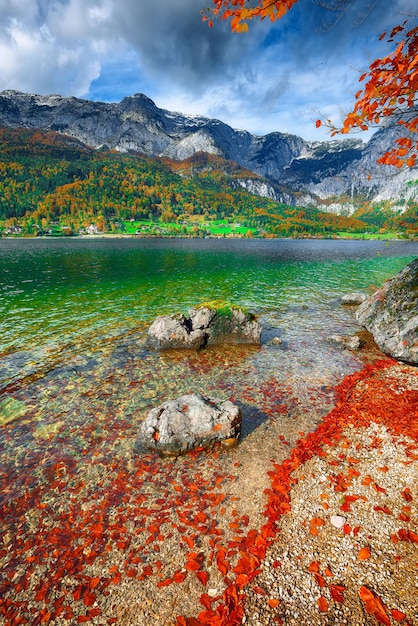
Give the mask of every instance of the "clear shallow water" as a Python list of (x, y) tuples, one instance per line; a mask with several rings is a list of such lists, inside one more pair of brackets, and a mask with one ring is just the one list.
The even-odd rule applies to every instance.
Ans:
[[(99, 357), (105, 345), (113, 352), (143, 346), (147, 326), (159, 314), (186, 310), (202, 301), (224, 298), (246, 306), (263, 318), (264, 340), (277, 334), (301, 344), (301, 359), (305, 358), (303, 344), (317, 341), (330, 334), (350, 331), (353, 316), (337, 304), (340, 294), (380, 284), (405, 266), (418, 253), (418, 244), (403, 242), (310, 241), (148, 240), (101, 239), (97, 240), (0, 240), (0, 388), (16, 382), (20, 390), (24, 389), (26, 377), (30, 380), (76, 360), (84, 362)], [(145, 359), (159, 358), (148, 354)]]

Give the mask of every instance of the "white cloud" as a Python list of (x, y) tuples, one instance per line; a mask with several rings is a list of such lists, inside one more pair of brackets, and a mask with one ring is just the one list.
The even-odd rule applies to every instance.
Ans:
[(348, 109), (357, 90), (358, 70), (365, 68), (376, 55), (379, 33), (400, 21), (409, 13), (413, 13), (413, 0), (393, 0), (388, 6), (384, 0), (377, 0), (368, 18), (355, 28), (356, 17), (370, 4), (370, 0), (352, 0), (346, 16), (327, 33), (319, 32), (326, 11), (311, 0), (302, 0), (279, 22), (272, 26), (267, 22), (251, 25), (249, 35), (231, 34), (229, 24), (216, 23), (213, 30), (201, 22), (200, 9), (209, 3), (197, 0), (0, 0), (0, 89), (12, 88), (35, 93), (54, 93), (117, 100), (141, 90), (163, 108), (218, 118), (234, 127), (261, 134), (276, 130), (318, 139), (324, 136), (324, 129), (316, 130), (313, 124), (318, 111), (339, 121), (339, 106)]

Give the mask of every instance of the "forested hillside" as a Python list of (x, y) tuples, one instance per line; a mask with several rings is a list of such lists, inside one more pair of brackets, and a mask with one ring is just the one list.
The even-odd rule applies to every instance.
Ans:
[[(58, 134), (0, 127), (0, 234), (7, 235), (78, 234), (88, 232), (118, 232), (202, 236), (213, 232), (207, 225), (215, 222), (224, 232), (249, 236), (330, 236), (342, 231), (350, 233), (381, 232), (399, 232), (409, 236), (417, 233), (417, 207), (411, 204), (401, 215), (381, 206), (365, 204), (351, 217), (338, 216), (312, 208), (292, 207), (250, 194), (237, 184), (238, 179), (256, 177), (235, 164), (209, 155), (197, 155), (180, 163), (167, 159), (150, 159), (134, 155), (125, 155), (111, 151), (94, 151), (76, 140)], [(236, 233), (229, 227), (233, 224), (237, 226)]]

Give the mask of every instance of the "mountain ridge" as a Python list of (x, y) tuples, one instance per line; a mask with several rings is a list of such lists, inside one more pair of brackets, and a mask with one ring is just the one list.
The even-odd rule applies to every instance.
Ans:
[(317, 206), (335, 197), (337, 208), (341, 203), (337, 200), (344, 196), (346, 211), (352, 199), (354, 212), (356, 198), (386, 200), (395, 204), (400, 200), (415, 199), (416, 189), (407, 183), (418, 176), (418, 168), (396, 171), (393, 167), (377, 165), (378, 156), (391, 146), (402, 131), (399, 127), (391, 126), (380, 129), (366, 144), (360, 139), (348, 139), (312, 142), (288, 133), (274, 132), (264, 135), (254, 135), (244, 130), (236, 130), (220, 120), (168, 111), (160, 108), (146, 95), (140, 93), (125, 97), (118, 103), (99, 102), (54, 94), (45, 96), (9, 90), (0, 93), (0, 123), (12, 127), (25, 127), (67, 134), (95, 149), (108, 148), (124, 153), (136, 153), (149, 157), (167, 157), (181, 162), (199, 152), (205, 152), (237, 163), (270, 183), (272, 197), (299, 205), (308, 203)]

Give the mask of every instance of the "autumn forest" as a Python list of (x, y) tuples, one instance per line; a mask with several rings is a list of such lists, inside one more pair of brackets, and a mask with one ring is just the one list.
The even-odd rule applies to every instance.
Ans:
[(391, 236), (406, 237), (417, 236), (418, 226), (416, 203), (406, 204), (401, 212), (394, 211), (383, 203), (357, 202), (358, 208), (352, 216), (340, 216), (312, 207), (299, 207), (286, 205), (248, 193), (238, 181), (257, 177), (233, 163), (205, 154), (197, 154), (185, 161), (178, 162), (167, 159), (151, 159), (104, 150), (93, 150), (72, 138), (53, 133), (2, 127), (0, 131), (0, 236), (17, 236), (68, 235), (111, 233), (166, 236), (312, 237), (357, 236)]

